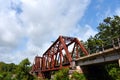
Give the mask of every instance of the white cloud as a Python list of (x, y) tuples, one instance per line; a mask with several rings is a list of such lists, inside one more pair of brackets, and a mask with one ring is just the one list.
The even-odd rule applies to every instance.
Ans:
[(119, 9), (115, 9), (117, 10), (115, 11), (116, 15), (120, 16), (120, 8), (117, 8)]
[[(28, 33), (32, 42), (36, 45), (41, 46), (43, 42), (50, 40), (51, 36), (57, 37), (59, 34), (63, 34), (66, 35), (71, 34), (68, 32), (72, 32), (74, 29), (78, 21), (83, 15), (84, 11), (89, 3), (89, 1), (87, 0), (82, 1), (80, 0), (76, 0), (72, 1), (68, 0), (60, 1), (62, 0), (51, 0), (53, 1), (47, 0), (33, 0), (29, 1), (23, 0), (23, 6), (22, 4), (23, 13), (21, 14), (22, 18), (22, 20), (28, 24), (24, 24), (30, 29), (28, 29)], [(38, 41), (38, 40), (40, 40), (39, 44)]]
[[(49, 46), (51, 41), (56, 39), (59, 35), (66, 35), (70, 36), (71, 35), (79, 37), (82, 39), (86, 40), (86, 36), (92, 35), (96, 33), (90, 26), (85, 26), (84, 28), (80, 27), (77, 27), (79, 21), (82, 17), (83, 16), (86, 9), (90, 2), (90, 0), (45, 0), (7, 0), (6, 2), (2, 1), (0, 1), (0, 6), (1, 4), (0, 11), (0, 55), (4, 57), (0, 59), (0, 61), (11, 62), (19, 63), (21, 59), (27, 57), (32, 61), (35, 55), (45, 52), (45, 51)], [(20, 41), (24, 39), (24, 37), (28, 37), (28, 41), (26, 41), (26, 44), (21, 46), (19, 45)], [(20, 50), (15, 48), (19, 46), (19, 47), (26, 46), (24, 50)], [(8, 58), (9, 56), (9, 61), (5, 58)], [(79, 33), (80, 35), (80, 36), (78, 35)], [(79, 31), (80, 28), (80, 33)], [(13, 55), (14, 53), (14, 57)]]
[(3, 5), (4, 3), (3, 4), (4, 0), (3, 2), (1, 0), (0, 3), (1, 7), (0, 14), (0, 53), (4, 51), (5, 52), (7, 52), (7, 50), (10, 51), (14, 48), (16, 47), (19, 42), (19, 41), (22, 37), (23, 34), (22, 33), (23, 31), (19, 24), (18, 20), (16, 16), (16, 12), (15, 11), (11, 9), (12, 10), (9, 9), (10, 5), (10, 1), (8, 0), (7, 0), (8, 2), (7, 1), (5, 5)]
[(91, 36), (93, 36), (98, 32), (93, 29), (92, 28), (91, 26), (86, 24), (87, 25), (83, 26), (78, 25), (78, 26), (74, 32), (74, 33), (76, 36), (77, 37), (81, 39), (79, 40), (87, 41), (87, 39)]

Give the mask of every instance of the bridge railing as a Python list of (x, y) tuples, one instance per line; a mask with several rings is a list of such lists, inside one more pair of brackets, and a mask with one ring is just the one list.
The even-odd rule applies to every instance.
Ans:
[(103, 40), (104, 43), (103, 44), (90, 47), (87, 48), (87, 49), (90, 54), (95, 53), (106, 50), (107, 49), (118, 47), (120, 47), (120, 37), (115, 37), (115, 38)]

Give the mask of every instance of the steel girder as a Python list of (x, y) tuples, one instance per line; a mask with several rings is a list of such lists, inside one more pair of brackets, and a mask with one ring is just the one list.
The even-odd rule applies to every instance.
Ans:
[(36, 56), (35, 59), (35, 63), (33, 64), (31, 72), (39, 72), (37, 73), (41, 72), (39, 73), (50, 71), (58, 70), (63, 68), (64, 67), (70, 67), (72, 60), (79, 58), (81, 55), (82, 53), (82, 57), (84, 55), (88, 55), (88, 53), (84, 46), (82, 44), (77, 38), (64, 36), (59, 36), (59, 37), (48, 49), (42, 56), (43, 57)]

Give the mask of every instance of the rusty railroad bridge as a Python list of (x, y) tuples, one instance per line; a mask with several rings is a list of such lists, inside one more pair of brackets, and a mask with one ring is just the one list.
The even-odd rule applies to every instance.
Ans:
[(83, 69), (87, 66), (89, 67), (91, 65), (104, 64), (114, 62), (118, 62), (120, 67), (120, 37), (117, 38), (113, 40), (111, 40), (111, 44), (109, 48), (105, 48), (105, 46), (101, 46), (103, 47), (98, 51), (96, 49), (96, 52), (91, 54), (89, 50), (86, 50), (82, 43), (83, 42), (80, 42), (77, 38), (64, 36), (59, 36), (58, 38), (48, 49), (42, 56), (43, 57), (37, 56), (35, 58), (34, 63), (32, 67), (32, 70), (29, 72), (31, 73), (38, 76), (39, 77), (49, 78), (52, 76), (50, 75), (52, 71), (56, 71), (59, 70), (63, 68), (69, 68), (73, 69), (76, 67), (74, 66), (79, 66), (81, 70), (82, 73), (83, 71)]

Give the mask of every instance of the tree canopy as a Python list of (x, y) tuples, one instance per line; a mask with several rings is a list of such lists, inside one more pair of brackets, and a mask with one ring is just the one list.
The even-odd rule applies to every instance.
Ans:
[(30, 74), (29, 73), (29, 72), (31, 68), (29, 60), (27, 58), (23, 60), (17, 65), (13, 64), (15, 63), (7, 64), (3, 62), (0, 62), (0, 80), (34, 80), (35, 78)]
[[(98, 27), (97, 26), (98, 32), (95, 36), (91, 36), (87, 41), (88, 45), (87, 43), (89, 50), (90, 48), (90, 53), (94, 53), (98, 50), (101, 51), (101, 48), (105, 48), (104, 49), (108, 48), (113, 47), (112, 43), (114, 43), (111, 41), (117, 38), (119, 38), (120, 40), (120, 18), (119, 16), (116, 16), (112, 17), (108, 17), (104, 19), (102, 23), (100, 23)], [(105, 65), (106, 69), (108, 73), (113, 79), (114, 80), (120, 80), (120, 69), (118, 65), (119, 64), (114, 63), (116, 64), (111, 64)]]
[(112, 45), (112, 40), (118, 37), (120, 37), (120, 17), (119, 16), (115, 16), (112, 18), (113, 17), (108, 17), (104, 19), (102, 23), (100, 23), (98, 27), (97, 26), (98, 32), (94, 37), (91, 36), (87, 41), (89, 49), (90, 47), (91, 53), (95, 53), (93, 52), (97, 51), (98, 47), (99, 49), (103, 47), (106, 48), (113, 46)]

